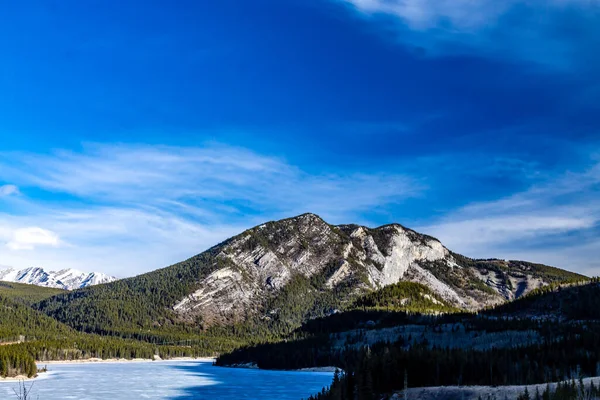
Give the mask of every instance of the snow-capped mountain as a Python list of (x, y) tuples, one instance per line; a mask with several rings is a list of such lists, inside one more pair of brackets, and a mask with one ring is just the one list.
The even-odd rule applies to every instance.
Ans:
[(17, 270), (10, 268), (0, 270), (0, 281), (4, 281), (20, 283), (71, 290), (99, 284), (111, 282), (116, 280), (116, 278), (102, 273), (96, 272), (87, 273), (73, 269), (65, 269), (58, 271), (46, 271), (42, 268), (36, 267), (31, 267), (21, 270)]
[(87, 273), (74, 269), (64, 269), (56, 272), (50, 272), (58, 282), (61, 282), (68, 289), (72, 289), (81, 288), (93, 285), (108, 283), (116, 280), (116, 278), (102, 273), (96, 272)]

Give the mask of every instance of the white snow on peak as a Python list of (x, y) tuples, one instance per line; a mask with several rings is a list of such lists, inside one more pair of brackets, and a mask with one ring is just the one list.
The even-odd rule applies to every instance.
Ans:
[(27, 284), (71, 290), (114, 281), (116, 278), (102, 273), (96, 272), (87, 273), (74, 269), (65, 269), (58, 271), (46, 271), (42, 268), (36, 267), (31, 267), (21, 270), (16, 270), (13, 268), (0, 269), (0, 281), (14, 282)]

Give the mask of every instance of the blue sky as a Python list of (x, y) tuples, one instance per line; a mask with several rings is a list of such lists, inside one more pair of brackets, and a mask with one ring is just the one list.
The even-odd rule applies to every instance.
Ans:
[(600, 2), (593, 0), (502, 1), (490, 0), (270, 0), (201, 2), (191, 1), (24, 1), (3, 5), (0, 17), (0, 210), (0, 266), (93, 269), (123, 277), (155, 269), (189, 257), (253, 225), (306, 212), (316, 212), (332, 223), (360, 223), (375, 226), (396, 221), (437, 237), (451, 249), (473, 257), (494, 257), (538, 261), (594, 275), (600, 274), (600, 52)]

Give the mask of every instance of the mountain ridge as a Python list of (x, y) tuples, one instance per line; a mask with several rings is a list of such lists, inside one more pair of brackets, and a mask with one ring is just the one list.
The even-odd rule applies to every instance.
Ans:
[(117, 278), (102, 273), (96, 272), (87, 273), (74, 269), (64, 269), (57, 271), (47, 271), (43, 268), (37, 267), (31, 267), (19, 270), (10, 268), (0, 269), (0, 281), (35, 285), (38, 286), (68, 290), (78, 289), (89, 286), (115, 281)]
[[(299, 216), (265, 223), (245, 231), (183, 262), (141, 275), (100, 286), (92, 286), (71, 293), (61, 294), (40, 302), (36, 307), (57, 319), (87, 331), (103, 331), (107, 325), (122, 332), (139, 332), (140, 327), (150, 330), (172, 329), (176, 326), (204, 330), (216, 325), (250, 324), (246, 331), (287, 334), (308, 319), (324, 316), (336, 309), (344, 309), (361, 295), (401, 281), (408, 281), (424, 285), (452, 307), (473, 311), (514, 299), (553, 282), (588, 279), (581, 275), (543, 265), (516, 261), (490, 260), (475, 260), (450, 252), (439, 240), (396, 224), (390, 224), (375, 228), (349, 224), (336, 226), (327, 223), (315, 214), (307, 213)], [(108, 310), (119, 310), (118, 315)]]

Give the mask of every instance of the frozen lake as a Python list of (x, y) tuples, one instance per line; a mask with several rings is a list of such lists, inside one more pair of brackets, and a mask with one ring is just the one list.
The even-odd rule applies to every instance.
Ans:
[[(80, 400), (181, 399), (274, 399), (281, 400), (290, 399), (299, 400), (317, 392), (331, 383), (333, 374), (326, 372), (295, 372), (213, 367), (210, 362), (190, 361), (164, 361), (159, 362), (88, 363), (48, 365), (49, 372), (40, 379), (36, 379), (32, 391), (32, 399), (49, 400), (59, 400), (74, 399)], [(17, 382), (0, 382), (0, 399), (16, 399), (12, 390), (17, 387)]]

